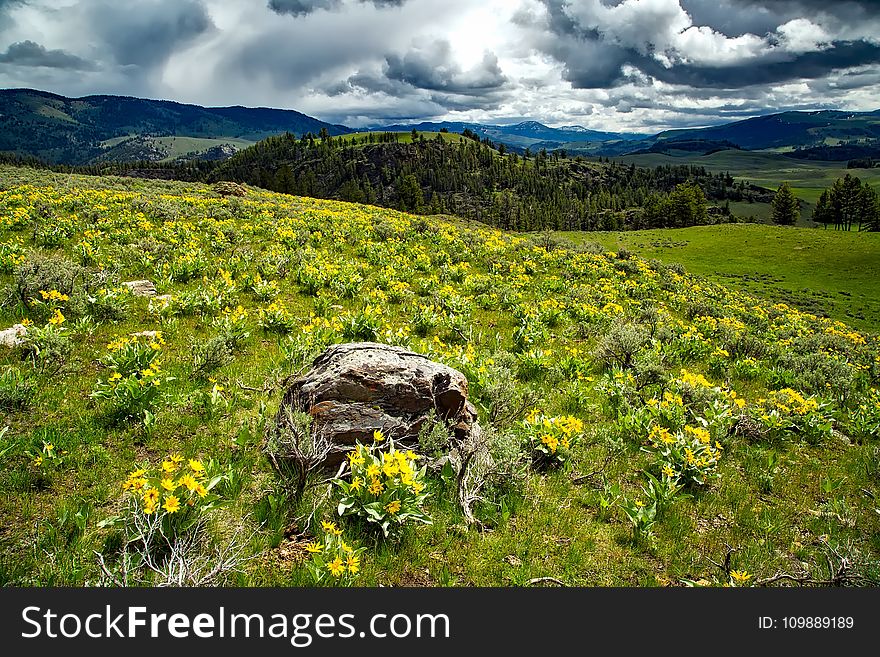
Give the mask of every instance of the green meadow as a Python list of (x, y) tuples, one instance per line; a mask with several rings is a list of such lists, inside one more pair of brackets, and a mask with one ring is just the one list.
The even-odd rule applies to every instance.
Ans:
[(796, 228), (754, 224), (726, 224), (711, 226), (626, 232), (603, 232), (564, 234), (575, 241), (594, 241), (609, 249), (625, 248), (645, 258), (655, 258), (665, 263), (680, 263), (690, 272), (767, 299), (792, 303), (802, 309), (835, 318), (872, 332), (880, 332), (880, 234), (835, 231), (821, 228)]
[[(880, 586), (880, 392), (880, 340), (853, 327), (876, 325), (876, 236), (734, 225), (632, 234), (523, 235), (369, 206), (277, 194), (246, 188), (68, 175), (0, 167), (0, 329), (26, 322), (28, 334), (0, 352), (0, 586), (166, 585), (321, 586)], [(354, 472), (313, 472), (300, 493), (291, 470), (271, 465), (280, 448), (274, 423), (287, 383), (333, 343), (375, 340), (408, 348), (464, 372), (484, 433), (474, 460), (437, 460), (442, 451), (466, 454), (440, 418), (408, 444), (414, 453), (394, 458), (384, 436), (360, 449), (379, 461)], [(865, 314), (846, 323), (804, 312), (780, 291), (813, 291), (836, 315)], [(299, 446), (307, 452), (314, 436), (310, 417), (297, 416)], [(152, 280), (159, 297), (133, 296), (122, 282)], [(386, 538), (379, 521), (395, 529)]]

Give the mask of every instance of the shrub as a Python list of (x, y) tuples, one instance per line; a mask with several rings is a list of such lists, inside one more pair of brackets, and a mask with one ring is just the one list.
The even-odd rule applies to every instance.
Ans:
[(423, 507), (428, 497), (425, 480), (426, 467), (417, 468), (418, 454), (397, 450), (391, 440), (387, 450), (382, 450), (381, 444), (385, 440), (380, 430), (374, 434), (374, 445), (366, 446), (358, 443), (348, 456), (351, 473), (350, 480), (338, 478), (333, 481), (340, 491), (337, 511), (340, 516), (352, 515), (379, 527), (385, 537), (397, 536), (408, 522), (431, 524), (431, 519)]
[(15, 368), (9, 368), (0, 373), (0, 409), (7, 410), (19, 410), (27, 408), (31, 404), (36, 388), (36, 382), (28, 375)]
[(145, 415), (145, 411), (151, 410), (162, 392), (163, 385), (175, 379), (162, 373), (160, 366), (160, 353), (165, 343), (160, 333), (156, 332), (155, 336), (133, 336), (120, 338), (107, 345), (108, 353), (101, 359), (101, 363), (112, 372), (107, 378), (99, 380), (90, 396), (95, 399), (106, 401), (110, 403), (112, 413), (118, 415), (123, 419)]
[(239, 305), (235, 310), (228, 308), (224, 310), (222, 315), (214, 319), (212, 326), (220, 331), (216, 335), (203, 342), (191, 342), (191, 348), (194, 375), (203, 377), (233, 360), (235, 352), (249, 335), (246, 322), (247, 312)]
[(526, 418), (523, 424), (526, 437), (533, 456), (533, 462), (538, 468), (559, 467), (570, 460), (573, 446), (578, 442), (583, 432), (583, 422), (577, 418), (570, 416), (549, 417), (536, 409)]
[(62, 256), (46, 256), (34, 254), (15, 268), (14, 275), (14, 284), (17, 296), (22, 303), (28, 304), (32, 298), (36, 298), (41, 290), (55, 290), (66, 295), (71, 295), (77, 278), (81, 276), (84, 270), (74, 262)]
[(594, 357), (607, 368), (614, 366), (627, 370), (633, 366), (635, 358), (648, 342), (650, 338), (649, 333), (643, 326), (631, 323), (615, 322), (601, 340), (594, 353)]
[(201, 461), (193, 459), (186, 461), (178, 455), (171, 455), (163, 461), (160, 468), (138, 468), (132, 471), (123, 485), (122, 513), (99, 522), (99, 528), (119, 528), (122, 533), (122, 549), (119, 557), (118, 574), (111, 572), (104, 562), (104, 555), (98, 556), (111, 583), (121, 586), (150, 584), (184, 586), (202, 586), (216, 584), (225, 574), (238, 569), (240, 548), (234, 539), (210, 553), (207, 515), (222, 502), (214, 490), (224, 477), (212, 471), (212, 464), (205, 466)]
[(193, 375), (197, 377), (203, 377), (233, 360), (233, 350), (226, 335), (220, 334), (214, 336), (203, 342), (192, 341), (190, 348), (192, 356), (192, 367)]
[(305, 546), (311, 558), (305, 563), (315, 586), (328, 583), (332, 586), (351, 586), (360, 571), (360, 557), (367, 549), (362, 547), (356, 548), (348, 545), (343, 538), (342, 531), (332, 522), (322, 522), (322, 528), (325, 532), (321, 540), (312, 542)]

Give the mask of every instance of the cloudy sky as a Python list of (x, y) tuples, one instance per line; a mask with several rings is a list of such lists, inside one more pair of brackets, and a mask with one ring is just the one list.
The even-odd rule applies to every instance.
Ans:
[(867, 111), (880, 108), (880, 0), (0, 0), (0, 87), (30, 87), (73, 96), (106, 93), (168, 99), (205, 105), (269, 106), (295, 109), (328, 121), (360, 126), (400, 121), (445, 119), (506, 123), (532, 118), (554, 126), (578, 124), (595, 129), (651, 132), (670, 127), (714, 124), (774, 111), (827, 108)]

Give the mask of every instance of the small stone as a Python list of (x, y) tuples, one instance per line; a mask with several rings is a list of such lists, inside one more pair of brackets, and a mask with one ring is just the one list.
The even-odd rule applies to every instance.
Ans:
[(156, 296), (156, 289), (153, 283), (148, 280), (137, 280), (133, 281), (123, 282), (122, 285), (130, 289), (135, 296), (144, 297), (152, 297)]
[(25, 325), (21, 324), (16, 324), (11, 327), (4, 330), (0, 331), (0, 345), (11, 348), (21, 344), (23, 338), (27, 333), (27, 329)]
[(154, 338), (158, 336), (159, 331), (150, 330), (146, 330), (148, 331), (143, 331), (134, 333), (130, 333), (130, 336), (135, 337), (139, 337)]

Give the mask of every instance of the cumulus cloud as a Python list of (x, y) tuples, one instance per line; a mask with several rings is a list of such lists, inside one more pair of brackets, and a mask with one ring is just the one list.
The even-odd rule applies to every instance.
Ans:
[(385, 76), (392, 80), (398, 80), (418, 88), (469, 95), (474, 95), (503, 86), (507, 81), (499, 66), (497, 56), (489, 52), (485, 52), (482, 61), (469, 70), (463, 70), (453, 58), (450, 43), (445, 40), (437, 40), (423, 46), (418, 46), (401, 56), (394, 54), (386, 56)]
[[(563, 0), (541, 0), (547, 12), (546, 33), (534, 35), (534, 44), (563, 63), (566, 78), (576, 87), (595, 88), (626, 83), (625, 67), (632, 67), (664, 82), (701, 87), (743, 86), (823, 76), (839, 69), (880, 61), (874, 42), (866, 34), (854, 39), (848, 33), (836, 38), (829, 28), (840, 16), (830, 19), (828, 27), (803, 16), (779, 23), (761, 34), (747, 32), (730, 36), (710, 25), (698, 25), (685, 7), (690, 6), (709, 16), (708, 6), (698, 0), (689, 3), (679, 0), (625, 0), (609, 6), (598, 0), (569, 1)], [(808, 2), (758, 3), (751, 0), (721, 0), (725, 9), (732, 13), (737, 5), (764, 9), (765, 18), (780, 17), (779, 10), (803, 9)], [(852, 6), (859, 11), (866, 4), (853, 1)], [(599, 51), (604, 52), (604, 62), (595, 62)]]
[(506, 122), (530, 118), (554, 125), (584, 124), (595, 129), (649, 131), (683, 125), (707, 124), (772, 111), (797, 108), (877, 109), (876, 85), (880, 75), (880, 2), (865, 0), (140, 0), (135, 3), (97, 0), (0, 0), (0, 86), (34, 87), (69, 95), (117, 93), (206, 104), (290, 107), (329, 121), (357, 126), (412, 119)]

